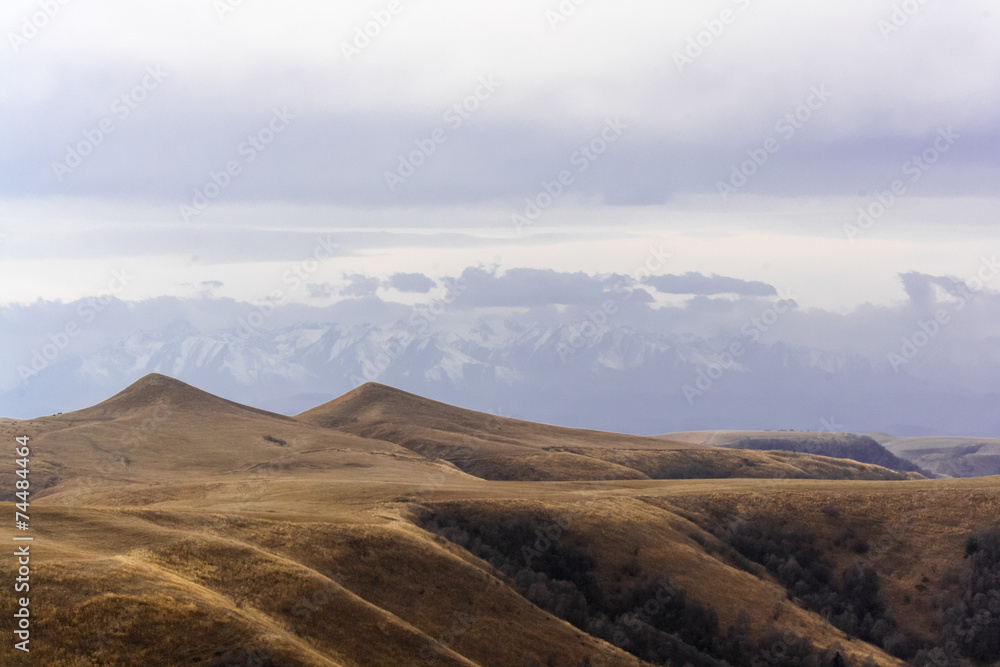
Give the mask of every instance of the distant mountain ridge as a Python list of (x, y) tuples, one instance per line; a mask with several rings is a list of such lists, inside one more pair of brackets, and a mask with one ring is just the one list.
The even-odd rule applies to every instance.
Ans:
[[(880, 368), (877, 361), (853, 353), (815, 350), (785, 343), (747, 343), (745, 354), (716, 379), (700, 378), (727, 341), (632, 328), (623, 322), (609, 322), (582, 339), (574, 326), (497, 319), (477, 322), (463, 332), (415, 331), (404, 323), (356, 325), (317, 322), (254, 330), (242, 337), (229, 330), (202, 330), (184, 323), (140, 331), (86, 348), (81, 338), (35, 374), (21, 381), (14, 370), (29, 359), (14, 356), (9, 380), (0, 393), (4, 415), (31, 417), (90, 406), (151, 371), (175, 377), (224, 398), (282, 414), (298, 414), (372, 380), (449, 403), (543, 423), (643, 434), (710, 428), (792, 428), (817, 431), (822, 416), (834, 415), (853, 432), (883, 431), (909, 435), (1000, 429), (992, 402), (950, 393), (932, 381)], [(686, 396), (684, 387), (697, 385), (701, 395)], [(901, 392), (907, 397), (901, 408), (897, 399)]]

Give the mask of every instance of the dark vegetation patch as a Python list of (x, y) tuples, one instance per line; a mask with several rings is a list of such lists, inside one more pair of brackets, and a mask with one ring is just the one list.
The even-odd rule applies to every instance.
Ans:
[[(634, 556), (640, 548), (622, 562), (613, 586), (602, 588), (595, 578), (595, 556), (574, 540), (568, 518), (560, 516), (497, 516), (484, 518), (458, 505), (442, 504), (424, 512), (417, 521), (423, 528), (463, 548), (493, 566), (495, 573), (536, 606), (653, 664), (701, 667), (758, 667), (829, 667), (856, 664), (834, 647), (820, 653), (809, 640), (787, 632), (772, 631), (756, 641), (750, 638), (750, 618), (745, 612), (727, 631), (720, 632), (716, 611), (687, 598), (685, 592), (672, 585), (669, 572), (648, 572)], [(603, 664), (600, 656), (595, 656), (592, 665)]]
[[(720, 535), (741, 557), (765, 567), (804, 608), (818, 613), (847, 634), (878, 646), (890, 654), (919, 667), (957, 667), (977, 665), (994, 665), (1000, 658), (1000, 529), (993, 528), (968, 537), (960, 572), (956, 567), (944, 575), (944, 584), (952, 589), (939, 602), (941, 630), (936, 645), (929, 645), (899, 628), (887, 609), (881, 594), (878, 574), (857, 559), (838, 575), (817, 547), (815, 536), (803, 527), (772, 517), (760, 516), (730, 524)], [(857, 553), (867, 552), (867, 544), (857, 540), (853, 527), (848, 523), (833, 541), (835, 545), (850, 548)], [(737, 557), (736, 564), (748, 569)], [(956, 564), (962, 557), (956, 554)]]
[[(992, 665), (1000, 661), (1000, 528), (990, 528), (969, 537), (966, 542), (964, 562), (957, 576), (945, 575), (945, 584), (952, 583), (952, 590), (945, 595), (940, 606), (942, 622), (938, 647), (919, 652), (913, 663), (921, 667), (963, 665)], [(958, 581), (948, 581), (949, 577)]]
[[(881, 595), (878, 574), (857, 559), (838, 575), (817, 547), (815, 536), (803, 527), (770, 516), (759, 516), (748, 520), (740, 520), (731, 525), (722, 537), (740, 554), (751, 561), (761, 565), (785, 587), (790, 597), (798, 600), (800, 605), (823, 616), (833, 625), (851, 636), (873, 644), (898, 658), (911, 659), (922, 646), (917, 639), (900, 630), (888, 611)], [(840, 544), (852, 543), (854, 552), (862, 552), (858, 542), (852, 542), (855, 532), (848, 527), (836, 540)]]

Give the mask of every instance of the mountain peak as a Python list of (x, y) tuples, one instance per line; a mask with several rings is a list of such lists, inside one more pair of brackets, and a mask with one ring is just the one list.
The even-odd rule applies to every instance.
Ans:
[(388, 385), (375, 382), (367, 382), (340, 396), (337, 400), (345, 399), (349, 398), (353, 400), (359, 399), (368, 401), (389, 400), (409, 400), (428, 401), (432, 400)]
[(174, 378), (158, 373), (150, 373), (136, 381), (117, 394), (91, 407), (70, 414), (75, 419), (114, 419), (129, 416), (139, 416), (144, 413), (156, 410), (182, 411), (189, 413), (252, 413), (272, 416), (286, 420), (291, 418), (243, 405), (211, 394)]
[(384, 417), (394, 416), (402, 419), (418, 410), (425, 414), (445, 410), (462, 413), (467, 411), (390, 386), (374, 382), (367, 382), (335, 399), (297, 415), (297, 419), (328, 427), (361, 420), (368, 420), (377, 417)]

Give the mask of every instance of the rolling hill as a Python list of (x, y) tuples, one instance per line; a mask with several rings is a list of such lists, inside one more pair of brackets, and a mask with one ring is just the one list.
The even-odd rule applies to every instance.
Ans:
[(880, 467), (813, 455), (746, 451), (732, 452), (688, 442), (545, 425), (458, 408), (376, 383), (367, 383), (341, 397), (296, 416), (299, 421), (361, 436), (386, 440), (423, 455), (445, 459), (468, 473), (490, 480), (566, 481), (570, 480), (665, 479), (742, 477), (761, 478), (902, 479), (902, 475)]
[[(651, 438), (557, 428), (466, 411), (379, 385), (367, 385), (294, 418), (248, 408), (154, 374), (90, 409), (0, 426), (0, 440), (28, 435), (31, 452), (31, 664), (264, 666), (583, 665), (809, 665), (994, 664), (992, 598), (977, 587), (1000, 570), (1000, 548), (990, 530), (1000, 509), (997, 478), (915, 480), (875, 466), (805, 454), (719, 449)], [(12, 580), (19, 565), (9, 557), (2, 561), (3, 577)], [(1, 596), (0, 614), (14, 614), (14, 596)], [(27, 664), (6, 647), (3, 664)], [(14, 527), (6, 524), (0, 538), (11, 540)]]

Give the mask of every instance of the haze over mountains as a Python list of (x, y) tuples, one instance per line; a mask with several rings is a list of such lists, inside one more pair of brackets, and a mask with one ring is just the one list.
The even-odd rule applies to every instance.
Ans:
[(873, 433), (872, 437), (880, 442), (885, 448), (931, 472), (945, 476), (965, 477), (1000, 474), (1000, 439), (937, 436), (931, 437), (899, 438), (882, 433)]
[[(741, 334), (741, 326), (770, 306), (771, 300), (749, 297), (692, 302), (688, 307), (651, 311), (638, 295), (600, 326), (580, 328), (589, 321), (586, 306), (574, 306), (558, 316), (545, 306), (502, 316), (456, 306), (425, 330), (412, 325), (413, 309), (371, 298), (348, 300), (330, 308), (280, 307), (259, 328), (245, 325), (257, 307), (225, 300), (159, 300), (137, 303), (113, 302), (50, 360), (40, 356), (48, 334), (78, 320), (76, 304), (41, 304), (0, 308), (8, 355), (0, 395), (7, 417), (29, 417), (83, 407), (150, 372), (165, 372), (232, 400), (291, 415), (374, 380), (458, 405), (548, 423), (644, 434), (705, 429), (778, 429), (886, 432), (897, 436), (954, 435), (994, 437), (1000, 430), (992, 381), (997, 369), (987, 322), (992, 297), (982, 294), (983, 304), (970, 308), (910, 363), (895, 370), (886, 360), (915, 325), (927, 304), (898, 312), (865, 311), (848, 318), (821, 313), (790, 313), (758, 341)], [(847, 329), (853, 320), (857, 330), (831, 342), (825, 332), (834, 325)], [(719, 355), (737, 341), (746, 351), (733, 361)], [(600, 282), (580, 298), (601, 299)], [(972, 359), (967, 349), (986, 350)]]

